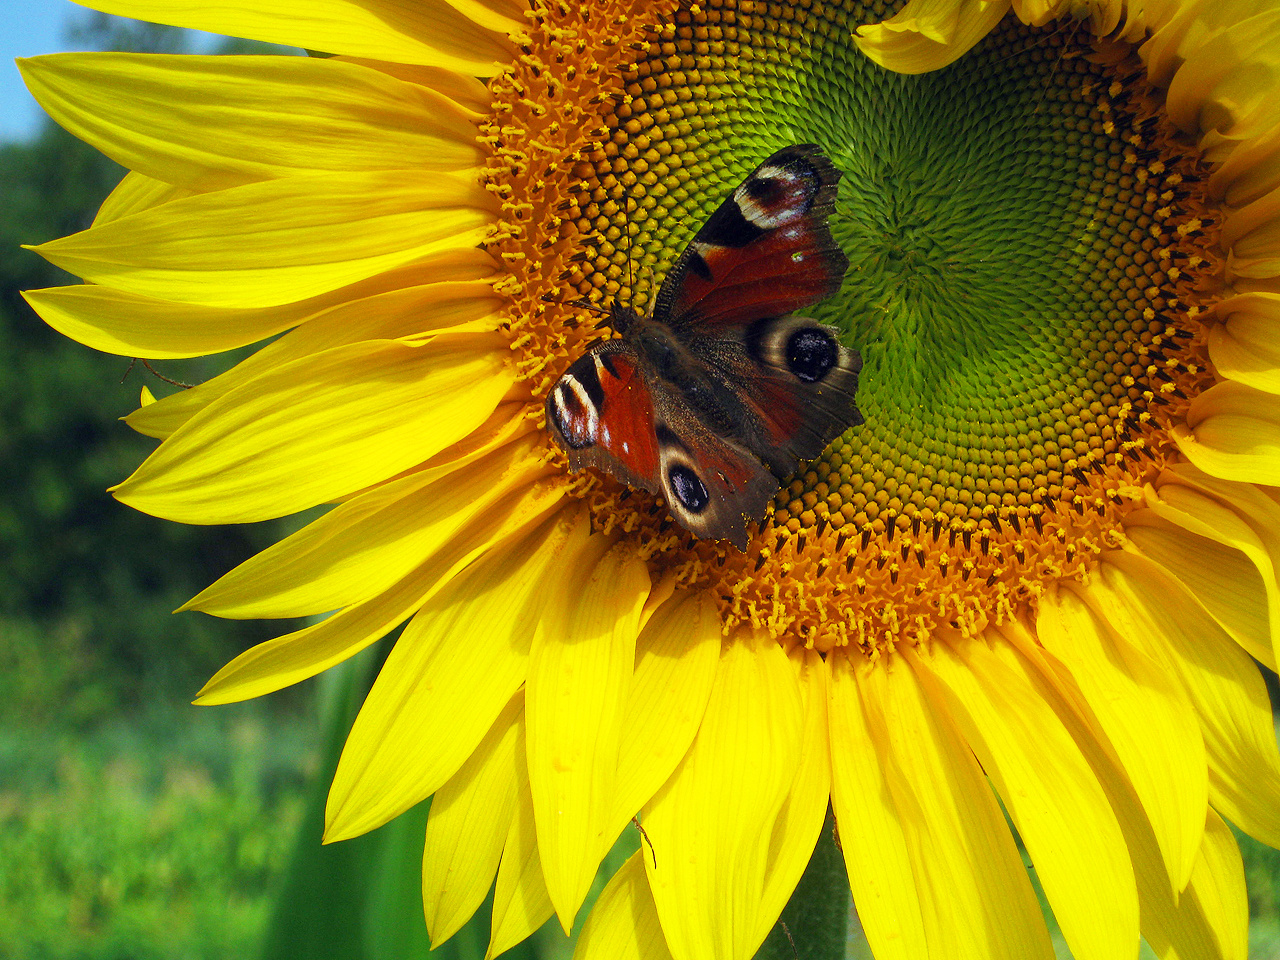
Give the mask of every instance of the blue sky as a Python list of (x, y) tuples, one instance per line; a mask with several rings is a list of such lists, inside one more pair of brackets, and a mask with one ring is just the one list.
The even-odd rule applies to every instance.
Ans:
[(73, 49), (84, 49), (73, 45), (66, 34), (72, 25), (86, 22), (92, 13), (84, 8), (67, 0), (0, 0), (0, 142), (25, 139), (35, 134), (39, 127), (41, 111), (27, 91), (14, 64), (14, 58)]
[(28, 93), (13, 62), (14, 58), (71, 49), (65, 33), (71, 23), (85, 20), (89, 15), (88, 11), (66, 0), (0, 0), (0, 140), (7, 141), (26, 138), (38, 129), (40, 110)]

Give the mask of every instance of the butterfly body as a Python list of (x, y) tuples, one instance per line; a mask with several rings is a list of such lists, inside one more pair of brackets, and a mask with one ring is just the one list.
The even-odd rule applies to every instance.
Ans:
[(833, 438), (862, 420), (855, 403), (860, 357), (840, 343), (835, 330), (793, 313), (838, 291), (848, 261), (831, 236), (826, 220), (833, 207), (838, 173), (814, 145), (800, 145), (779, 151), (759, 166), (711, 216), (667, 275), (647, 316), (614, 302), (607, 323), (619, 336), (597, 342), (565, 372), (547, 397), (547, 426), (575, 469), (594, 466), (666, 499), (674, 517), (699, 537), (728, 539), (745, 550), (748, 521), (762, 519), (781, 482), (804, 461), (818, 457)]

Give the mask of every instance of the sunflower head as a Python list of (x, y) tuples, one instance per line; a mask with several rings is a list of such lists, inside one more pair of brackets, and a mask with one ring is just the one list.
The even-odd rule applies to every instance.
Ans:
[[(753, 165), (790, 142), (818, 142), (843, 171), (831, 228), (852, 265), (839, 292), (811, 310), (866, 358), (860, 397), (870, 428), (849, 430), (782, 486), (745, 557), (725, 544), (700, 542), (671, 523), (662, 504), (607, 477), (591, 477), (581, 489), (601, 530), (626, 532), (642, 556), (687, 584), (712, 587), (727, 625), (746, 624), (825, 650), (857, 643), (865, 652), (950, 626), (970, 635), (1007, 618), (1061, 577), (1083, 577), (1102, 551), (1119, 546), (1122, 522), (1175, 449), (1169, 431), (1186, 418), (1188, 399), (1211, 385), (1201, 314), (1223, 293), (1215, 211), (1205, 192), (1209, 170), (1185, 145), (1131, 46), (1097, 37), (1078, 23), (1034, 31), (1009, 18), (956, 65), (921, 77), (889, 73), (859, 52), (852, 33), (886, 11), (849, 3), (778, 8), (749, 4), (679, 6), (658, 23), (607, 17), (611, 41), (594, 49), (618, 58), (572, 65), (584, 11), (545, 11), (534, 34), (544, 39), (497, 82), (487, 186), (500, 197), (517, 197), (492, 246), (519, 285), (509, 325), (534, 395), (543, 396), (594, 335), (573, 300), (644, 305), (695, 232)], [(620, 88), (555, 111), (557, 79), (547, 62), (565, 63), (567, 73), (612, 77)]]

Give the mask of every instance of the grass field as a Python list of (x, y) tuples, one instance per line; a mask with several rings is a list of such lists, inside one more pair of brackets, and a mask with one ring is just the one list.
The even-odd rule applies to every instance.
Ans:
[(306, 715), (274, 716), (259, 703), (229, 708), (156, 710), (79, 732), (50, 733), (47, 727), (6, 726), (0, 735), (0, 956), (15, 960), (133, 960), (246, 958), (257, 954), (272, 895), (292, 844), (316, 760), (315, 725)]

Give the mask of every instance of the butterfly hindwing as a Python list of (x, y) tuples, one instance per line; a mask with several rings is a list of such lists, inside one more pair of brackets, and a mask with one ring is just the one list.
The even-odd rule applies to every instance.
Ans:
[(662, 493), (673, 515), (687, 529), (702, 538), (729, 540), (742, 551), (748, 544), (747, 522), (764, 516), (768, 504), (779, 488), (779, 481), (750, 451), (710, 430), (696, 418), (685, 413), (660, 422), (657, 432), (661, 462)]
[(834, 329), (809, 318), (794, 316), (761, 319), (744, 329), (725, 329), (721, 337), (696, 339), (690, 343), (691, 351), (710, 367), (724, 371), (736, 387), (735, 396), (742, 408), (734, 434), (781, 478), (789, 476), (801, 462), (818, 457), (832, 440), (847, 428), (864, 422), (855, 400), (862, 363), (858, 353), (842, 345)]

